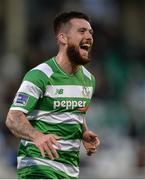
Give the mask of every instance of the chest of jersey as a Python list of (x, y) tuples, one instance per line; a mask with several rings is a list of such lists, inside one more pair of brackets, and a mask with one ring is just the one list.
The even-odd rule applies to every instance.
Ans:
[(48, 110), (57, 111), (79, 111), (84, 112), (87, 110), (90, 103), (90, 100), (92, 96), (93, 88), (89, 83), (90, 82), (84, 81), (80, 78), (82, 77), (74, 76), (70, 77), (66, 77), (55, 75), (57, 76), (52, 76), (51, 80), (47, 86), (46, 85), (46, 90), (44, 96), (43, 101), (45, 101), (45, 106), (50, 109)]

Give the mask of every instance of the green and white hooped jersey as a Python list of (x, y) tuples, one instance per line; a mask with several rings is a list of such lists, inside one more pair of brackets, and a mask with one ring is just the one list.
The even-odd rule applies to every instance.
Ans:
[(90, 103), (91, 98), (95, 87), (95, 81), (94, 77), (85, 67), (81, 66), (79, 70), (75, 74), (71, 75), (65, 73), (57, 63), (54, 58), (53, 58), (37, 66), (31, 70), (26, 74), (11, 106), (10, 110), (19, 110), (24, 112), (32, 125), (38, 130), (46, 134), (55, 134), (63, 138), (58, 141), (60, 145), (60, 149), (58, 149), (59, 159), (54, 159), (53, 161), (46, 157), (44, 159), (41, 155), (37, 147), (33, 143), (33, 142), (22, 139), (19, 147), (18, 156), (18, 164), (17, 166), (18, 172), (27, 173), (27, 167), (30, 171), (31, 168), (37, 170), (39, 166), (41, 170), (47, 173), (49, 169), (60, 174), (65, 178), (77, 178), (79, 173), (79, 151), (81, 142), (82, 130), (82, 126), (85, 115)]

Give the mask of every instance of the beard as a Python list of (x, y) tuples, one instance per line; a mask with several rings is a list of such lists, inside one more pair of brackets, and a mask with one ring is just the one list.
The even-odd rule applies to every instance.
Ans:
[(88, 54), (88, 58), (83, 58), (80, 53), (78, 49), (77, 47), (76, 49), (76, 46), (72, 44), (73, 45), (69, 45), (67, 49), (67, 55), (71, 62), (76, 64), (77, 65), (84, 65), (90, 62), (91, 60), (91, 53), (89, 50)]

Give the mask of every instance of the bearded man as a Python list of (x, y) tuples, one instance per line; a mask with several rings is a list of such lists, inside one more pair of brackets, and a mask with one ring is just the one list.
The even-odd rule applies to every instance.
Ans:
[(96, 151), (96, 149), (100, 142), (96, 134), (88, 129), (85, 117), (88, 108), (95, 88), (95, 77), (83, 66), (92, 60), (90, 55), (93, 42), (93, 31), (88, 16), (82, 12), (72, 12), (63, 12), (55, 17), (53, 26), (59, 49), (57, 55), (35, 67), (25, 74), (20, 87), (17, 92), (13, 102), (8, 113), (6, 121), (7, 126), (13, 134), (21, 139), (17, 160), (17, 174), (19, 179), (63, 179), (78, 178), (79, 172), (79, 158), (81, 142), (83, 141), (83, 144), (88, 154), (90, 155)]

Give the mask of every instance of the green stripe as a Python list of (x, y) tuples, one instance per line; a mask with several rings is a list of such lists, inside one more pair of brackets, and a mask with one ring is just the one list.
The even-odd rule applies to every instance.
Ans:
[(48, 86), (48, 80), (49, 80), (47, 76), (41, 71), (36, 69), (29, 71), (25, 76), (23, 80), (26, 80), (31, 82), (41, 89), (44, 93), (46, 86), (47, 84)]
[(96, 81), (94, 76), (92, 74), (92, 80), (93, 92), (95, 91), (96, 87)]
[(36, 165), (28, 167), (27, 167), (20, 169), (17, 170), (17, 178), (20, 179), (77, 179), (74, 177), (68, 176), (67, 174), (59, 170), (56, 170), (48, 166), (40, 165)]
[(22, 105), (18, 105), (12, 104), (11, 108), (12, 107), (20, 107), (24, 109), (29, 111), (29, 112), (33, 110), (37, 102), (37, 99), (34, 97), (29, 95), (29, 98), (27, 104), (23, 106)]
[[(57, 101), (78, 101), (76, 102), (81, 101), (86, 101), (86, 106), (89, 106), (90, 102), (90, 99), (86, 98), (69, 98), (71, 97), (67, 98), (55, 98), (47, 97), (43, 97), (43, 99), (40, 99), (37, 104), (35, 109), (37, 109), (45, 111), (60, 112), (80, 112), (79, 109), (78, 111), (76, 106), (75, 109), (67, 109), (64, 107), (57, 107), (57, 109), (54, 109), (54, 103), (55, 99)], [(49, 103), (49, 107), (48, 105)]]
[(65, 140), (81, 139), (82, 137), (82, 125), (78, 123), (79, 124), (73, 124), (57, 123), (59, 124), (53, 123), (49, 123), (38, 120), (33, 120), (31, 121), (30, 121), (33, 127), (37, 129), (37, 130), (42, 132), (46, 134), (55, 134), (59, 136), (63, 137), (64, 141)]
[[(57, 160), (55, 157), (54, 161), (55, 161), (66, 164), (73, 166), (79, 167), (79, 151), (67, 151), (57, 150), (58, 154), (59, 154), (59, 158)], [(30, 144), (26, 146), (25, 146), (22, 144), (21, 143), (19, 148), (18, 155), (19, 156), (24, 156), (36, 158), (36, 157), (39, 158), (43, 159), (42, 155), (41, 155), (39, 150), (35, 145), (31, 144)], [(46, 154), (45, 160), (49, 159), (50, 160), (46, 152), (45, 156)]]

